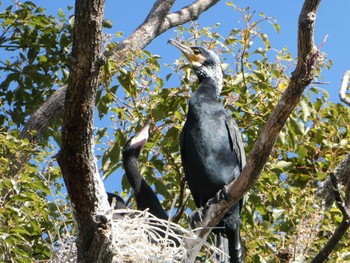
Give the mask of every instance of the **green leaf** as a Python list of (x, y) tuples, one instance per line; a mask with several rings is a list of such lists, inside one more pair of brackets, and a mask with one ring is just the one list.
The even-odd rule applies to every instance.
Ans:
[(110, 149), (109, 155), (111, 162), (116, 163), (120, 161), (120, 158), (121, 148), (116, 142)]
[(158, 193), (164, 196), (165, 197), (169, 196), (168, 195), (168, 189), (164, 183), (160, 180), (157, 180), (154, 182), (155, 188), (157, 192)]
[(273, 24), (273, 25), (275, 29), (277, 32), (278, 33), (280, 33), (280, 25), (276, 23)]
[(112, 28), (113, 24), (111, 20), (105, 19), (103, 21), (103, 27), (106, 28)]
[(47, 62), (47, 60), (48, 60), (46, 56), (42, 55), (39, 57), (39, 62), (44, 63), (42, 62)]
[(294, 163), (292, 162), (283, 161), (279, 161), (277, 164), (277, 166), (281, 168), (285, 171), (292, 170), (290, 169), (294, 168)]
[(286, 209), (279, 209), (275, 208), (272, 213), (274, 220), (276, 221), (284, 214), (285, 210)]
[(294, 118), (290, 118), (290, 126), (291, 132), (292, 130), (295, 135), (304, 135), (304, 125), (299, 121), (298, 121)]
[(303, 159), (308, 156), (308, 152), (306, 148), (304, 146), (300, 146), (297, 150), (297, 154), (299, 155), (299, 158)]

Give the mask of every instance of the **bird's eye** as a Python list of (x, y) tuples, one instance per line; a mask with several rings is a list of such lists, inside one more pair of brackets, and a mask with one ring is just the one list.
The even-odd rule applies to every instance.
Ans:
[(195, 55), (196, 55), (200, 54), (200, 50), (197, 48), (192, 48), (193, 51)]

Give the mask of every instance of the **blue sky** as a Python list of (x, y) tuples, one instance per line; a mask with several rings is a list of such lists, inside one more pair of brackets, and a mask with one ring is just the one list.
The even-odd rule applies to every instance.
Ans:
[[(323, 0), (318, 11), (315, 33), (315, 42), (317, 46), (321, 43), (326, 35), (330, 35), (321, 50), (329, 55), (326, 57), (333, 60), (333, 67), (329, 70), (323, 72), (324, 82), (330, 82), (330, 85), (323, 85), (330, 95), (330, 101), (339, 102), (338, 94), (342, 76), (345, 70), (350, 69), (350, 54), (349, 50), (350, 36), (349, 32), (350, 18), (350, 0), (345, 0), (327, 1)], [(304, 1), (300, 0), (285, 1), (277, 0), (232, 0), (233, 3), (241, 7), (250, 6), (251, 11), (255, 10), (258, 14), (261, 12), (268, 16), (274, 17), (280, 25), (281, 29), (280, 35), (275, 31), (271, 25), (267, 24), (261, 26), (262, 31), (268, 34), (272, 47), (279, 50), (285, 46), (287, 46), (293, 57), (296, 57), (297, 47), (297, 23), (300, 10)], [(113, 21), (113, 28), (107, 32), (112, 33), (120, 31), (124, 32), (124, 36), (127, 36), (137, 28), (144, 20), (152, 6), (154, 1), (150, 0), (134, 0), (124, 1), (106, 0), (105, 18)], [(226, 37), (232, 28), (244, 26), (238, 22), (240, 15), (234, 12), (232, 8), (226, 5), (226, 1), (221, 1), (205, 13), (203, 13), (197, 22), (202, 26), (211, 26), (219, 22), (220, 23), (219, 32)], [(153, 41), (147, 48), (153, 53), (162, 56), (161, 63), (166, 64), (171, 64), (180, 57), (180, 53), (171, 46), (167, 44), (168, 39), (174, 36), (176, 28), (170, 30)], [(72, 13), (73, 11), (68, 12), (66, 6), (74, 6), (74, 1), (70, 0), (31, 0), (37, 5), (46, 8), (48, 13), (53, 15), (57, 15), (59, 9), (63, 9), (65, 12)], [(113, 175), (107, 180), (106, 187), (109, 192), (118, 189), (119, 181), (118, 183)], [(175, 11), (193, 1), (178, 0), (172, 11)], [(10, 0), (5, 0), (0, 10), (14, 2)]]
[[(350, 8), (350, 0), (345, 0), (327, 1), (323, 0), (318, 11), (315, 33), (315, 42), (317, 46), (321, 43), (326, 35), (329, 35), (327, 41), (321, 50), (327, 54), (327, 58), (333, 60), (333, 67), (329, 70), (324, 72), (324, 81), (332, 84), (323, 86), (330, 94), (330, 101), (339, 102), (338, 93), (342, 76), (345, 70), (350, 69), (350, 54), (349, 50), (350, 36), (349, 32), (350, 18), (349, 12)], [(274, 17), (281, 26), (281, 31), (278, 35), (273, 27), (267, 24), (261, 29), (268, 34), (273, 48), (279, 49), (286, 45), (294, 58), (297, 54), (297, 23), (300, 10), (304, 1), (302, 0), (285, 1), (277, 0), (234, 0), (233, 3), (241, 7), (249, 6), (258, 13), (262, 12), (269, 16)], [(127, 36), (143, 22), (154, 1), (150, 0), (119, 1), (111, 0), (106, 0), (105, 18), (113, 21), (113, 28), (108, 32), (113, 33), (120, 31), (124, 32), (124, 36)], [(205, 13), (203, 13), (198, 21), (201, 26), (211, 26), (220, 21), (220, 26), (219, 31), (224, 36), (228, 35), (229, 30), (235, 27), (240, 27), (238, 13), (233, 12), (232, 8), (227, 6), (225, 1), (221, 1)], [(146, 48), (153, 53), (158, 54), (162, 57), (161, 62), (170, 64), (179, 56), (179, 52), (174, 52), (174, 48), (166, 44), (168, 39), (174, 36), (176, 29), (172, 29), (167, 32), (156, 39)], [(48, 13), (56, 15), (60, 7), (65, 11), (68, 5), (74, 6), (74, 1), (70, 0), (62, 0), (58, 1), (48, 0), (34, 0), (33, 2), (38, 5), (47, 8)], [(178, 0), (172, 10), (175, 11), (193, 1)], [(2, 2), (5, 7), (11, 0), (6, 0)]]

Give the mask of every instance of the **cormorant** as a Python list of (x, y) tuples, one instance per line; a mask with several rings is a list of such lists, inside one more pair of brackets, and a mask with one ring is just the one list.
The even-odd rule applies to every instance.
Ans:
[[(185, 56), (189, 61), (194, 71), (198, 78), (200, 85), (190, 98), (187, 118), (182, 131), (180, 144), (182, 163), (187, 181), (195, 202), (198, 208), (204, 206), (208, 200), (215, 196), (217, 192), (237, 178), (245, 164), (245, 155), (241, 135), (235, 122), (228, 114), (218, 100), (222, 88), (223, 76), (219, 58), (214, 52), (201, 47), (191, 47), (180, 43), (172, 39), (168, 42), (178, 48)], [(243, 262), (243, 254), (239, 231), (241, 208), (242, 210), (242, 199), (229, 210), (213, 232), (217, 235), (217, 240), (220, 244), (220, 248), (230, 255), (230, 261), (222, 255), (217, 256), (220, 262)]]
[(135, 136), (129, 139), (124, 147), (122, 154), (123, 156), (123, 166), (130, 184), (134, 191), (137, 206), (139, 210), (144, 210), (148, 208), (150, 213), (151, 213), (158, 218), (166, 220), (168, 219), (168, 216), (162, 207), (160, 203), (158, 198), (152, 189), (143, 178), (138, 169), (138, 157), (143, 147), (147, 141), (150, 123), (148, 122)]
[(125, 209), (126, 207), (126, 205), (124, 201), (120, 196), (113, 193), (107, 192), (106, 191), (107, 195), (109, 204), (112, 205), (113, 198), (115, 198), (115, 202), (114, 209)]

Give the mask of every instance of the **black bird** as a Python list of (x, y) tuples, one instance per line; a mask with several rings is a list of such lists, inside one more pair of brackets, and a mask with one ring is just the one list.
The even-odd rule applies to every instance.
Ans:
[(152, 189), (143, 178), (138, 169), (138, 157), (148, 138), (149, 129), (150, 123), (148, 122), (135, 136), (129, 139), (124, 147), (122, 154), (123, 154), (123, 166), (130, 184), (134, 191), (134, 194), (136, 201), (137, 206), (139, 210), (144, 210), (148, 208), (150, 213), (151, 213), (158, 218), (167, 220), (169, 218), (161, 205), (158, 198)]
[[(217, 55), (213, 52), (201, 47), (191, 47), (180, 43), (172, 39), (168, 42), (180, 50), (190, 62), (193, 69), (198, 78), (200, 84), (198, 89), (193, 93), (189, 101), (189, 106), (186, 121), (182, 131), (180, 144), (181, 150), (182, 163), (187, 181), (195, 202), (198, 208), (204, 206), (209, 199), (215, 196), (218, 191), (238, 177), (245, 164), (245, 155), (241, 135), (235, 122), (228, 114), (218, 100), (222, 88), (223, 76), (220, 61)], [(239, 232), (240, 218), (242, 206), (242, 200), (240, 200), (226, 213), (214, 232), (217, 235), (217, 239), (222, 250), (230, 255), (230, 261), (222, 255), (217, 256), (220, 262), (243, 262), (243, 254)]]
[(114, 209), (125, 209), (126, 207), (126, 205), (123, 199), (123, 198), (118, 195), (114, 194), (115, 193), (106, 192), (107, 194), (109, 204), (112, 205), (113, 201), (113, 197), (115, 200)]

